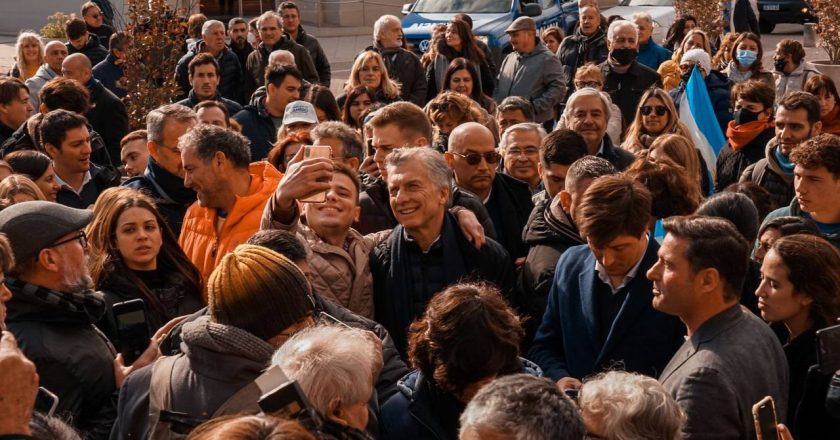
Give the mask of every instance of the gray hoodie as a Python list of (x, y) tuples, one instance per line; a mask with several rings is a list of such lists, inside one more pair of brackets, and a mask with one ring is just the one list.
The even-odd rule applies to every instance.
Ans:
[(526, 55), (515, 52), (508, 54), (501, 64), (498, 77), (498, 84), (493, 97), (498, 102), (509, 96), (520, 96), (530, 101), (534, 107), (535, 118), (536, 122), (543, 122), (552, 118), (555, 105), (563, 103), (566, 92), (566, 81), (564, 77), (562, 63), (542, 43), (538, 43), (534, 50)]
[(27, 79), (25, 83), (29, 90), (29, 99), (34, 112), (38, 111), (40, 105), (39, 92), (48, 81), (60, 75), (53, 70), (49, 65), (45, 63), (40, 66), (35, 75), (28, 79)]

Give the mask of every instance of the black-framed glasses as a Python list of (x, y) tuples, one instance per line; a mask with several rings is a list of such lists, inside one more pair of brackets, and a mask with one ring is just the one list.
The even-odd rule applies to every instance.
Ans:
[(430, 110), (435, 111), (448, 112), (450, 108), (451, 104), (449, 101), (442, 101), (444, 102), (430, 104)]
[(662, 105), (650, 106), (645, 105), (645, 106), (640, 107), (640, 113), (645, 116), (650, 115), (653, 111), (658, 116), (663, 116), (669, 113), (669, 109), (665, 106)]
[(478, 165), (483, 158), (488, 164), (496, 164), (500, 161), (502, 156), (496, 151), (491, 151), (483, 154), (475, 153), (462, 154), (460, 153), (451, 153), (462, 158), (466, 160), (469, 165)]
[(85, 231), (80, 231), (78, 235), (59, 241), (54, 243), (47, 247), (51, 248), (58, 247), (58, 246), (78, 240), (84, 250), (88, 248), (88, 242)]

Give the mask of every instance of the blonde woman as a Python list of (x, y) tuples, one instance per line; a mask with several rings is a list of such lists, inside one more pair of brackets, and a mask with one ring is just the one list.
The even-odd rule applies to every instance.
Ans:
[(658, 71), (662, 79), (663, 87), (667, 92), (675, 88), (680, 84), (682, 73), (679, 67), (683, 54), (692, 49), (699, 48), (704, 50), (708, 53), (710, 57), (713, 55), (708, 36), (704, 31), (695, 28), (688, 32), (682, 41), (679, 47), (674, 53), (671, 59), (662, 63), (659, 68)]
[(350, 77), (344, 87), (344, 94), (338, 97), (337, 102), (340, 108), (343, 107), (347, 95), (354, 89), (359, 86), (364, 86), (374, 91), (379, 102), (388, 103), (403, 100), (400, 96), (400, 84), (390, 78), (383, 59), (379, 53), (373, 50), (367, 50), (357, 57), (352, 67)]
[(494, 119), (477, 103), (467, 96), (451, 91), (443, 91), (427, 104), (425, 108), (425, 113), (434, 126), (434, 136), (433, 147), (443, 153), (447, 151), (449, 135), (455, 127), (467, 122), (477, 122), (488, 127), (494, 134), (499, 132)]
[(32, 180), (22, 175), (12, 175), (7, 177), (0, 182), (0, 199), (7, 199), (16, 203), (39, 200), (42, 201), (46, 200), (44, 194)]
[(679, 134), (686, 137), (690, 136), (686, 127), (680, 120), (674, 104), (667, 92), (660, 88), (652, 88), (645, 92), (640, 101), (635, 118), (628, 128), (622, 147), (634, 153), (649, 149), (656, 138), (665, 134)]
[(701, 155), (689, 137), (677, 134), (666, 134), (658, 137), (653, 143), (648, 151), (647, 156), (649, 161), (655, 162), (661, 158), (665, 158), (686, 169), (690, 176), (697, 176), (703, 196), (710, 194), (711, 184), (710, 176), (704, 161)]
[[(593, 88), (599, 91), (603, 90), (605, 79), (599, 67), (591, 62), (577, 68), (573, 82), (575, 91), (585, 87)], [(622, 116), (621, 111), (617, 105), (613, 103), (607, 94), (604, 94), (610, 103), (610, 119), (609, 119), (606, 132), (612, 142), (617, 145), (621, 141), (622, 127)], [(568, 123), (569, 115), (567, 115), (568, 107), (566, 107), (558, 122), (557, 129), (562, 128), (569, 128)]]
[(17, 38), (15, 64), (10, 71), (8, 75), (25, 81), (34, 76), (38, 69), (44, 62), (44, 46), (40, 36), (32, 31), (22, 31)]

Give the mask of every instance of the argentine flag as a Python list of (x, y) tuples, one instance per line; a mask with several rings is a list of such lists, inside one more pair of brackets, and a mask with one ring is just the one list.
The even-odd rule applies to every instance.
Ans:
[(721, 130), (712, 106), (706, 85), (698, 67), (695, 66), (686, 85), (685, 90), (680, 99), (680, 119), (687, 127), (696, 148), (700, 151), (708, 170), (713, 173), (716, 169), (716, 159), (720, 151), (727, 142)]

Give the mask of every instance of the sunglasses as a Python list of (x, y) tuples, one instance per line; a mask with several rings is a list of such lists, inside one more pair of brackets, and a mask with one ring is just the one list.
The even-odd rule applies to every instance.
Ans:
[(640, 109), (641, 114), (645, 116), (649, 115), (655, 111), (655, 114), (660, 117), (665, 115), (670, 112), (666, 106), (656, 105), (658, 106), (642, 106)]
[(482, 154), (474, 153), (465, 154), (455, 153), (451, 153), (462, 158), (464, 158), (469, 165), (477, 165), (481, 162), (482, 158), (489, 164), (496, 164), (500, 161), (502, 156), (496, 151), (493, 151)]
[(448, 112), (451, 106), (450, 102), (446, 101), (439, 103), (434, 103), (430, 104), (430, 110), (435, 111)]

